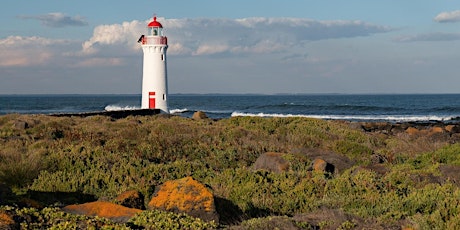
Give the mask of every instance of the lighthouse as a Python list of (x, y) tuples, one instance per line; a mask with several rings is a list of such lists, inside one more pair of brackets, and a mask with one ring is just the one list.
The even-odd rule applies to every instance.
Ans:
[(163, 27), (161, 23), (157, 21), (156, 17), (153, 17), (153, 21), (150, 22), (147, 27), (148, 30), (147, 35), (142, 35), (138, 41), (141, 45), (143, 50), (143, 68), (142, 91), (141, 109), (158, 109), (163, 113), (169, 113), (168, 105), (167, 101), (168, 97), (167, 70), (166, 52), (168, 47), (167, 41), (167, 37), (163, 35)]

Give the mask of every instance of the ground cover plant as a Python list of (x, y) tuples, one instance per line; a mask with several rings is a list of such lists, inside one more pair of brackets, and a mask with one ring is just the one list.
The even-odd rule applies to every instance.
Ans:
[[(280, 118), (236, 117), (218, 120), (204, 119), (195, 120), (177, 116), (131, 116), (121, 119), (113, 119), (107, 116), (67, 117), (10, 114), (0, 117), (0, 186), (12, 190), (14, 194), (0, 196), (0, 225), (2, 211), (31, 226), (70, 228), (86, 227), (123, 229), (136, 228), (177, 228), (178, 222), (183, 228), (204, 229), (212, 228), (265, 229), (268, 225), (289, 229), (357, 229), (365, 227), (380, 228), (448, 229), (460, 225), (460, 193), (455, 172), (460, 172), (460, 147), (456, 135), (444, 133), (411, 135), (403, 131), (395, 133), (367, 132), (354, 123), (303, 118)], [(133, 189), (141, 192), (148, 200), (157, 187), (167, 181), (182, 178), (189, 176), (209, 186), (215, 197), (222, 223), (207, 223), (188, 216), (157, 211), (145, 211), (127, 222), (115, 223), (105, 219), (79, 216), (62, 212), (59, 207), (74, 200), (41, 199), (35, 208), (23, 201), (36, 193), (49, 194), (61, 193), (85, 195), (102, 200), (112, 200), (121, 192)], [(316, 172), (310, 166), (313, 160), (307, 153), (313, 149), (317, 151), (332, 152), (349, 159), (354, 165), (341, 171), (332, 173)], [(279, 173), (251, 169), (257, 158), (265, 152), (281, 152), (290, 164), (290, 170)], [(316, 218), (319, 212), (330, 219)], [(153, 223), (165, 224), (154, 227)]]

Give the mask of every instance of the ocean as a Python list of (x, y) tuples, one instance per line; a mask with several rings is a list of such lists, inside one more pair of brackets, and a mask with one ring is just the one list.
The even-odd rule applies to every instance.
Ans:
[[(460, 94), (420, 94), (380, 95), (347, 95), (342, 94), (314, 95), (195, 95), (175, 94), (168, 97), (170, 113), (186, 117), (191, 117), (195, 111), (204, 111), (208, 117), (216, 119), (238, 116), (283, 117), (308, 117), (324, 119), (335, 119), (355, 121), (419, 122), (436, 121), (450, 122), (460, 120)], [(91, 112), (109, 110), (127, 110), (140, 108), (141, 95), (0, 95), (0, 115), (13, 113), (26, 114), (47, 114)]]

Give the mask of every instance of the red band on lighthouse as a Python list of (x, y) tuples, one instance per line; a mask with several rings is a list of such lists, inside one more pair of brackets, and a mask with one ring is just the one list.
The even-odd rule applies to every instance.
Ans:
[(150, 109), (154, 109), (155, 107), (155, 92), (149, 92), (149, 107)]

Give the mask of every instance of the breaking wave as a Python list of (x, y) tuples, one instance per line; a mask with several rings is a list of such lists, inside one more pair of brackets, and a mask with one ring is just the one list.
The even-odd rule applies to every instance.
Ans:
[(266, 113), (252, 113), (234, 112), (230, 115), (233, 117), (241, 116), (264, 117), (301, 117), (322, 119), (331, 120), (340, 120), (363, 121), (383, 121), (406, 122), (429, 121), (446, 121), (458, 119), (458, 117), (446, 116), (442, 116), (418, 115), (420, 116), (414, 115), (315, 115), (293, 114), (288, 114)]
[(175, 114), (184, 113), (190, 111), (186, 108), (182, 108), (184, 109), (172, 109), (171, 108), (170, 113)]
[(104, 108), (106, 112), (107, 111), (114, 111), (131, 110), (136, 110), (141, 108), (137, 106), (133, 106), (125, 105), (126, 106), (120, 105), (108, 105)]

